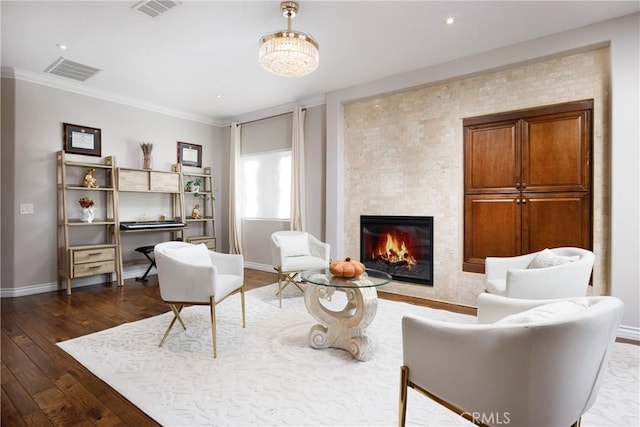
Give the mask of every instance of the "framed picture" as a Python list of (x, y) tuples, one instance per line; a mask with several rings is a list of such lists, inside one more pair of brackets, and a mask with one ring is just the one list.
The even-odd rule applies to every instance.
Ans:
[(101, 157), (101, 131), (100, 129), (66, 123), (63, 123), (64, 150), (68, 153), (95, 156)]
[(193, 144), (182, 142), (177, 142), (178, 154), (178, 163), (187, 166), (202, 167), (202, 145)]

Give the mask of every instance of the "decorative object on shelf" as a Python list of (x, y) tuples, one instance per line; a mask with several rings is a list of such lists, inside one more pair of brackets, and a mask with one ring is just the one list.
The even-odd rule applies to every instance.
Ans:
[(202, 182), (200, 178), (195, 178), (187, 181), (185, 185), (185, 191), (192, 193), (193, 196), (201, 198), (204, 201), (211, 199), (215, 199), (213, 195), (209, 195), (201, 193), (202, 187)]
[(97, 180), (94, 176), (95, 168), (89, 168), (85, 173), (82, 186), (88, 188), (98, 188)]
[(142, 169), (152, 170), (153, 166), (153, 156), (152, 158), (153, 143), (149, 142), (139, 143), (143, 154), (142, 163)]
[(197, 178), (195, 178), (187, 181), (185, 185), (185, 191), (189, 192), (198, 193), (200, 189), (200, 187), (202, 183), (201, 179)]
[(319, 44), (314, 38), (307, 34), (291, 30), (291, 19), (296, 16), (299, 9), (298, 3), (293, 1), (282, 1), (280, 6), (283, 16), (287, 18), (287, 30), (282, 30), (262, 37), (260, 41), (259, 56), (259, 61), (262, 67), (273, 74), (285, 77), (297, 77), (309, 74), (317, 69), (319, 62)]
[(92, 223), (94, 219), (94, 211), (93, 209), (94, 203), (92, 199), (87, 197), (84, 197), (79, 200), (79, 204), (81, 205), (82, 209), (81, 221), (83, 222)]
[(339, 260), (331, 262), (329, 266), (330, 271), (334, 276), (342, 278), (352, 278), (357, 277), (364, 273), (365, 269), (365, 265), (360, 262), (347, 257), (343, 260)]
[(191, 218), (194, 219), (201, 219), (202, 217), (200, 213), (200, 204), (196, 204), (193, 209), (191, 214)]
[(71, 154), (80, 154), (101, 157), (101, 131), (100, 129), (66, 123), (63, 124), (64, 151)]
[(191, 144), (184, 142), (177, 142), (178, 156), (178, 163), (187, 166), (202, 167), (202, 146), (195, 144)]

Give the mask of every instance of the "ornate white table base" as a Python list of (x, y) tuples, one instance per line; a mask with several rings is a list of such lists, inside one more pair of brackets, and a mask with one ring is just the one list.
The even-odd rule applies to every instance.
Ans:
[(374, 349), (373, 340), (366, 335), (366, 328), (374, 319), (377, 309), (377, 292), (375, 287), (365, 287), (343, 288), (347, 299), (345, 307), (340, 311), (334, 311), (329, 309), (321, 303), (320, 299), (329, 297), (335, 293), (336, 287), (322, 286), (309, 283), (306, 288), (304, 296), (307, 308), (311, 315), (322, 324), (317, 324), (312, 327), (309, 334), (309, 342), (311, 347), (318, 349), (331, 347), (343, 349), (349, 351), (356, 360), (367, 361), (371, 358)]

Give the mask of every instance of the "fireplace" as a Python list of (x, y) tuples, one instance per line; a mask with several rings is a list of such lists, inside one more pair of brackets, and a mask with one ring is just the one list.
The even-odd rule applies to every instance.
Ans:
[(389, 274), (396, 280), (433, 286), (433, 217), (415, 216), (364, 216), (360, 217), (360, 235), (361, 239), (360, 260), (366, 267), (383, 271)]

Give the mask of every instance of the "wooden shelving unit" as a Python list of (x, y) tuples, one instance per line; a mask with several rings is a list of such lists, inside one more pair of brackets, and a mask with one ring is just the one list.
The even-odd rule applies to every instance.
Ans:
[[(182, 172), (183, 190), (183, 197), (185, 209), (185, 221), (188, 225), (186, 241), (195, 244), (203, 243), (211, 250), (216, 250), (215, 219), (214, 190), (213, 182), (210, 167), (204, 167), (202, 173), (192, 172)], [(198, 191), (194, 191), (187, 183), (200, 181), (200, 187)], [(199, 205), (199, 210), (200, 218), (193, 218), (193, 210), (196, 205)]]
[[(57, 165), (57, 233), (58, 285), (62, 286), (62, 278), (66, 279), (66, 292), (71, 295), (72, 279), (101, 274), (107, 274), (106, 281), (111, 283), (113, 272), (117, 274), (121, 286), (122, 282), (122, 273), (120, 260), (120, 248), (117, 211), (117, 192), (115, 188), (115, 158), (111, 156), (102, 158), (100, 162), (87, 162), (73, 161), (66, 159), (64, 150), (56, 153)], [(78, 201), (83, 197), (90, 197), (94, 202), (94, 210), (97, 214), (92, 222), (84, 222), (80, 219), (82, 211)], [(89, 168), (96, 170), (93, 174), (98, 184), (98, 188), (90, 188), (83, 186), (84, 175)]]

